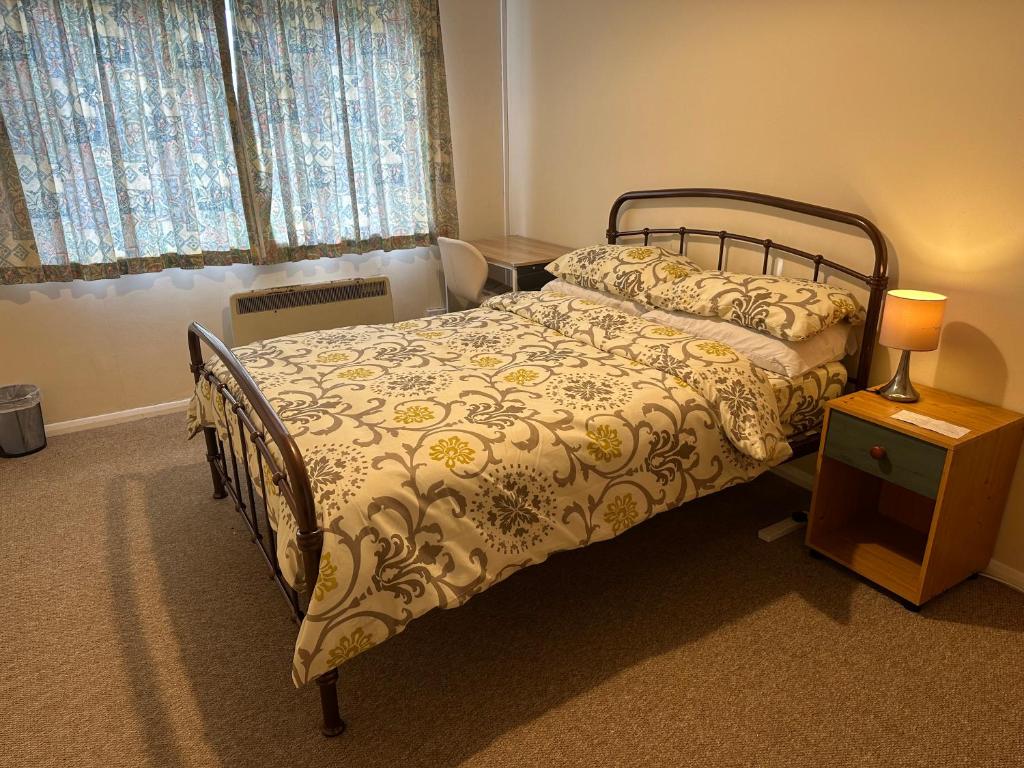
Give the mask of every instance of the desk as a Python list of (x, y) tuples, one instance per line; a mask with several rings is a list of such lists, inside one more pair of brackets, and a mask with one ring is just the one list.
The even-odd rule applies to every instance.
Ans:
[(543, 269), (548, 264), (573, 249), (567, 247), (520, 236), (504, 236), (468, 241), (481, 252), (491, 268), (492, 277), (499, 279), (493, 272), (503, 273), (509, 278), (503, 282), (511, 286), (512, 290), (520, 290), (520, 282), (523, 290), (536, 290), (554, 277)]

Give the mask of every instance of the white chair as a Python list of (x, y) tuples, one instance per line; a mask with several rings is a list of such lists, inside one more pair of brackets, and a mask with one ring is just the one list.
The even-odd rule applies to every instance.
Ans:
[(494, 283), (488, 284), (488, 264), (479, 250), (468, 242), (439, 236), (438, 241), (448, 295), (453, 296), (468, 307), (478, 306), (484, 299), (509, 290), (508, 286)]

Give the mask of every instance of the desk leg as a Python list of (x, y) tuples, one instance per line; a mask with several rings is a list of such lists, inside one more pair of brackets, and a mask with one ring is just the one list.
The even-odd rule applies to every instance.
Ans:
[(511, 281), (512, 291), (518, 291), (518, 269), (514, 265), (511, 269)]

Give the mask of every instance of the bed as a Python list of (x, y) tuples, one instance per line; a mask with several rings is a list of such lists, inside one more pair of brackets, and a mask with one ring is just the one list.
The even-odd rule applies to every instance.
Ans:
[[(861, 216), (754, 193), (707, 188), (626, 192), (613, 204), (606, 239), (676, 237), (681, 254), (692, 236), (718, 239), (720, 269), (731, 240), (764, 249), (764, 273), (777, 256), (807, 260), (815, 280), (834, 273), (865, 285), (868, 296), (858, 361), (850, 368), (834, 361), (794, 379), (762, 372), (727, 347), (609, 307), (553, 291), (505, 293), (475, 310), (387, 325), (349, 327), (283, 337), (230, 350), (212, 333), (192, 323), (188, 339), (196, 390), (189, 409), (190, 430), (203, 434), (216, 498), (232, 497), (299, 625), (291, 676), (296, 686), (316, 681), (321, 696), (323, 733), (331, 737), (344, 731), (337, 698), (338, 666), (404, 629), (412, 620), (432, 609), (455, 607), (508, 576), (553, 554), (613, 537), (655, 514), (752, 478), (788, 459), (815, 450), (824, 401), (866, 381), (886, 279), (886, 246), (877, 228)], [(864, 274), (831, 258), (750, 235), (686, 227), (618, 230), (619, 210), (633, 200), (699, 198), (738, 201), (850, 226), (867, 236), (874, 250), (874, 269)]]

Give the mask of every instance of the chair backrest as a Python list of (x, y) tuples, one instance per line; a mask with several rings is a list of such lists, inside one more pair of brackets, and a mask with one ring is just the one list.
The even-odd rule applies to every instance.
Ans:
[(467, 242), (439, 236), (438, 241), (447, 288), (453, 295), (462, 300), (477, 305), (480, 300), (480, 295), (486, 281), (488, 273), (487, 263), (480, 251)]

